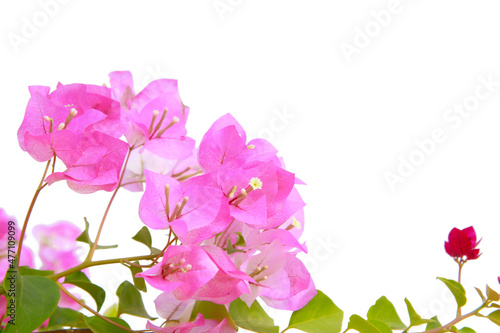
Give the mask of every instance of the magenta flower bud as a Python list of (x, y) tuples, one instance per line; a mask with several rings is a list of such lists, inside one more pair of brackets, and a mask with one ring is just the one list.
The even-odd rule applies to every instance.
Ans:
[(461, 230), (456, 228), (452, 229), (449, 235), (448, 240), (445, 244), (445, 249), (448, 254), (452, 257), (456, 259), (466, 257), (465, 261), (466, 260), (473, 260), (479, 258), (480, 254), (480, 250), (476, 248), (480, 241), (478, 243), (474, 228), (472, 226)]

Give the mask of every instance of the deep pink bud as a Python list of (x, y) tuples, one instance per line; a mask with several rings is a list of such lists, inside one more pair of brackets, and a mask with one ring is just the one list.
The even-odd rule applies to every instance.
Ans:
[(459, 258), (466, 257), (466, 260), (471, 260), (479, 258), (480, 254), (480, 250), (476, 248), (480, 241), (478, 243), (474, 228), (472, 226), (461, 230), (456, 228), (452, 229), (449, 235), (448, 240), (445, 244), (445, 250), (451, 257), (455, 258)]

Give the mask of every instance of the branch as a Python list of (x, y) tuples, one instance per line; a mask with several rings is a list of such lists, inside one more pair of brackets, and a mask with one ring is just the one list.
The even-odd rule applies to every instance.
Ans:
[(485, 307), (492, 301), (487, 301), (485, 302), (479, 307), (477, 309), (466, 314), (458, 317), (447, 324), (440, 327), (424, 331), (423, 333), (440, 333), (444, 330), (448, 329), (452, 326), (461, 321), (476, 314)]
[(99, 227), (94, 244), (90, 250), (87, 257), (84, 261), (91, 261), (98, 244), (99, 239), (106, 219), (111, 206), (116, 195), (121, 186), (128, 162), (130, 155), (132, 151), (136, 147), (129, 147), (125, 160), (123, 164), (119, 180), (115, 190), (112, 195), (106, 209), (100, 224)]
[(135, 332), (135, 331), (131, 329), (121, 325), (98, 313), (98, 312), (89, 307), (84, 303), (71, 294), (68, 290), (66, 290), (62, 284), (57, 281), (55, 281), (59, 288), (68, 296), (76, 302), (80, 304), (81, 306), (87, 310), (110, 324), (115, 326), (128, 332)]

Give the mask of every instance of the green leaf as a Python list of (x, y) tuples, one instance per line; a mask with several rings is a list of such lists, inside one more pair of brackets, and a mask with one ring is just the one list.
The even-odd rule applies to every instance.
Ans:
[(239, 298), (230, 303), (229, 310), (229, 314), (237, 325), (248, 330), (261, 333), (279, 333), (279, 327), (274, 325), (274, 321), (268, 315), (257, 301), (254, 301), (250, 308)]
[(443, 282), (446, 284), (446, 285), (450, 290), (454, 296), (456, 301), (459, 308), (464, 306), (465, 305), (467, 300), (465, 290), (462, 285), (455, 281), (439, 277), (436, 278)]
[(238, 236), (238, 238), (235, 244), (233, 245), (236, 246), (246, 246), (246, 243), (244, 237), (243, 237), (241, 232), (235, 232)]
[(476, 333), (473, 329), (466, 327), (463, 328), (457, 331), (457, 333)]
[[(349, 320), (348, 326), (347, 329), (352, 329), (356, 330), (361, 333), (384, 333), (376, 327), (376, 326), (364, 319), (358, 315), (352, 315)], [(317, 331), (320, 332), (329, 332), (327, 331)]]
[(144, 226), (143, 226), (136, 235), (132, 237), (132, 239), (145, 245), (152, 251), (152, 238), (148, 227)]
[(65, 327), (80, 327), (78, 328), (86, 327), (84, 320), (85, 316), (81, 313), (72, 309), (66, 308), (57, 307), (50, 317), (49, 323), (46, 329), (53, 329)]
[(116, 303), (114, 303), (104, 311), (103, 315), (107, 317), (118, 317), (118, 304)]
[[(95, 333), (118, 333), (129, 332), (125, 330), (107, 322), (99, 317), (95, 316), (90, 317), (85, 317), (85, 321), (89, 328)], [(115, 318), (111, 317), (111, 318), (105, 317), (116, 323), (127, 328), (131, 327), (123, 320), (119, 318)]]
[(27, 275), (36, 276), (49, 276), (54, 274), (54, 271), (42, 270), (33, 269), (27, 266), (22, 266), (18, 268), (18, 272), (23, 276), (29, 276)]
[(487, 316), (486, 317), (492, 321), (494, 323), (500, 326), (500, 310), (497, 310), (491, 313)]
[(368, 320), (368, 322), (374, 326), (382, 333), (393, 333), (392, 329), (389, 326), (389, 325), (384, 322), (377, 320)]
[(231, 242), (229, 238), (227, 240), (227, 245), (226, 250), (229, 255), (238, 252), (245, 252), (242, 250), (238, 249), (234, 248), (234, 247)]
[(118, 313), (120, 314), (124, 313), (152, 320), (156, 319), (148, 314), (144, 306), (141, 294), (133, 284), (126, 280), (117, 288), (116, 294), (119, 298), (118, 309)]
[(317, 289), (317, 295), (309, 301), (309, 303), (299, 310), (293, 312), (289, 322), (288, 328), (295, 328), (310, 333), (318, 333), (327, 332), (332, 333), (341, 331), (343, 316), (343, 311), (336, 306), (331, 299), (322, 292)]
[(377, 301), (369, 310), (367, 314), (367, 318), (369, 321), (376, 320), (381, 321), (385, 323), (392, 329), (405, 329), (406, 325), (402, 322), (395, 309), (392, 303), (384, 296), (383, 296), (377, 300)]
[(76, 272), (69, 275), (65, 277), (63, 284), (71, 284), (80, 288), (89, 293), (91, 297), (95, 300), (97, 307), (97, 311), (100, 311), (105, 299), (105, 293), (104, 289), (90, 282), (88, 278), (84, 273), (80, 271), (81, 272)]
[[(138, 266), (131, 265), (127, 267), (130, 269), (135, 287), (140, 290), (144, 292), (147, 292), (147, 287), (144, 278), (140, 277), (136, 277), (136, 274), (143, 272), (142, 268)], [(137, 260), (132, 263), (139, 264)]]
[[(81, 242), (86, 243), (92, 248), (94, 244), (89, 235), (89, 224), (86, 218), (84, 218), (85, 225), (86, 225), (85, 229), (82, 233), (76, 240)], [(119, 246), (117, 245), (111, 245), (105, 246), (97, 245), (96, 249), (105, 249), (116, 248)]]
[(430, 319), (434, 320), (434, 321), (427, 324), (426, 326), (426, 330), (429, 330), (434, 328), (438, 328), (442, 326), (442, 325), (439, 321), (437, 316), (435, 316)]
[(497, 292), (492, 289), (487, 285), (487, 299), (490, 300), (494, 301), (498, 301), (500, 300), (500, 296)]
[(420, 315), (417, 314), (409, 300), (405, 297), (405, 302), (407, 306), (408, 312), (410, 319), (410, 327), (422, 325), (427, 323), (431, 323), (435, 320), (429, 319), (422, 319)]
[(14, 312), (15, 316), (5, 327), (4, 332), (13, 333), (20, 333), (31, 332), (44, 323), (55, 310), (60, 298), (60, 292), (59, 288), (55, 282), (43, 276), (23, 276), (16, 272), (10, 272), (8, 271), (4, 280), (4, 287), (6, 291), (7, 303), (7, 312), (9, 315), (9, 306), (14, 305), (15, 307)]
[(486, 300), (486, 298), (481, 290), (476, 287), (475, 288), (475, 289), (481, 298), (484, 303)]
[(196, 301), (191, 314), (190, 321), (194, 320), (199, 313), (203, 315), (205, 319), (214, 319), (221, 322), (224, 318), (227, 319), (228, 324), (232, 326), (236, 331), (237, 326), (229, 314), (224, 305), (217, 304), (207, 301)]

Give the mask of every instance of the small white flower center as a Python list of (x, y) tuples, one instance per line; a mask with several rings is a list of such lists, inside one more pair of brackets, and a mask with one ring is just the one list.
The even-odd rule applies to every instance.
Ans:
[(252, 188), (254, 190), (258, 189), (262, 189), (263, 182), (262, 184), (262, 182), (259, 178), (255, 177), (250, 180), (249, 184)]

